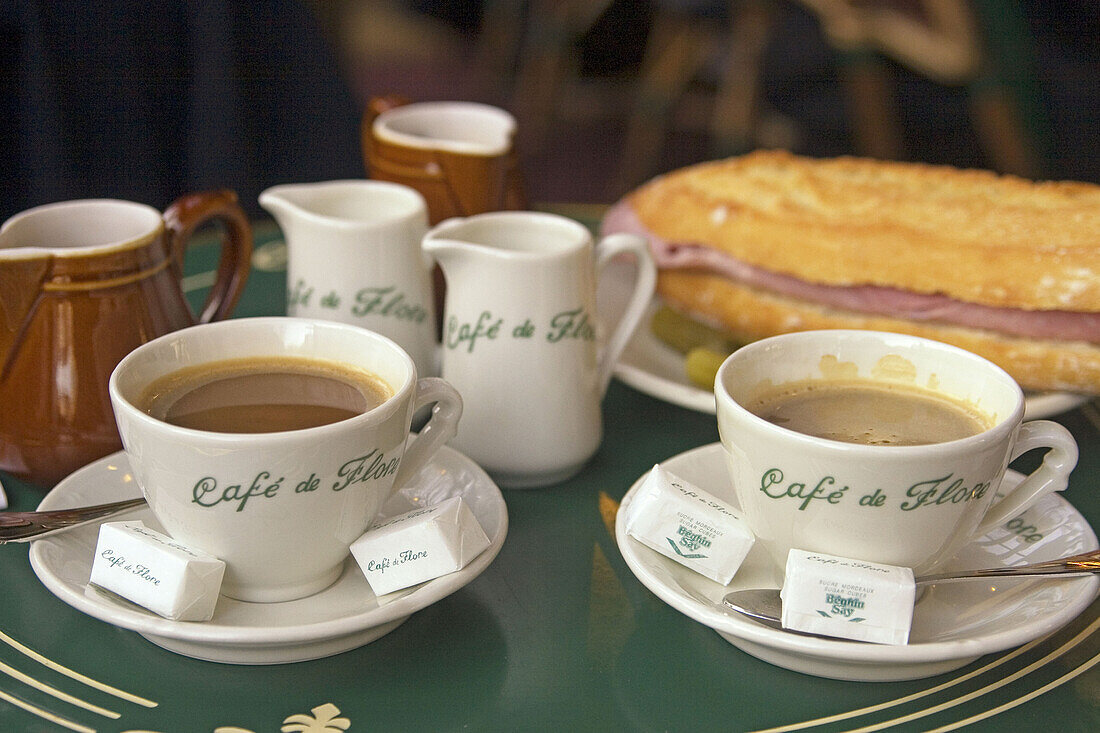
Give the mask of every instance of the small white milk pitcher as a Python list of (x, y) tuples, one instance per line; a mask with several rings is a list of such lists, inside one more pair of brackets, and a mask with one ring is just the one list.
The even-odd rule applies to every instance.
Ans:
[(430, 283), (430, 262), (421, 251), (421, 240), (428, 227), (426, 203), (417, 191), (401, 184), (367, 180), (346, 180), (278, 185), (261, 192), (258, 203), (271, 214), (282, 229), (287, 247), (287, 315), (317, 318), (357, 325), (391, 338), (411, 355), (421, 376), (438, 374), (435, 316)]
[[(644, 238), (616, 233), (594, 245), (590, 231), (578, 222), (552, 214), (529, 212), (495, 212), (444, 221), (427, 233), (422, 248), (440, 264), (447, 282), (443, 328), (442, 375), (461, 393), (465, 405), (462, 426), (452, 445), (479, 463), (500, 485), (514, 488), (542, 486), (563, 481), (578, 472), (596, 451), (602, 439), (601, 401), (611, 379), (613, 366), (642, 317), (654, 291), (657, 273)], [(634, 289), (622, 317), (605, 343), (596, 310), (596, 279), (606, 264), (619, 253), (632, 253), (638, 266)]]

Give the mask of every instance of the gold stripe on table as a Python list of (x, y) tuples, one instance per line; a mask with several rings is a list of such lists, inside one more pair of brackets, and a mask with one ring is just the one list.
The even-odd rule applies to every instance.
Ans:
[[(55, 672), (86, 686), (112, 696), (120, 700), (148, 708), (157, 707), (157, 703), (91, 678), (50, 659), (0, 630), (0, 641), (29, 659)], [(120, 713), (93, 704), (50, 685), (0, 660), (0, 672), (17, 681), (63, 702), (113, 720), (121, 717)], [(30, 714), (73, 731), (81, 733), (95, 733), (96, 729), (75, 721), (34, 704), (4, 690), (0, 690), (0, 699)]]
[(15, 696), (0, 690), (0, 700), (4, 700), (17, 707), (25, 711), (43, 719), (79, 733), (96, 733), (95, 729), (80, 724), (29, 703)]
[[(1057, 659), (1086, 640), (1100, 627), (1100, 618), (1097, 618), (1069, 641), (1043, 657), (1012, 674), (996, 682), (962, 696), (933, 707), (871, 726), (857, 729), (848, 733), (863, 733), (880, 730), (931, 715), (965, 703), (1006, 686)], [(1048, 685), (1038, 689), (1044, 692), (1059, 685)], [(1095, 664), (1094, 657), (1081, 672)], [(1065, 682), (1072, 678), (1069, 674), (1062, 678)], [(953, 727), (945, 727), (940, 730), (951, 730)], [(1031, 699), (1028, 695), (1023, 697)]]
[(993, 661), (966, 674), (926, 689), (898, 698), (873, 705), (807, 721), (755, 731), (754, 733), (784, 733), (860, 717), (908, 703), (943, 691), (986, 673), (1033, 649), (1046, 640), (1043, 638), (1032, 641)]
[(93, 704), (64, 692), (25, 673), (3, 662), (0, 662), (0, 672), (30, 687), (62, 701), (108, 718), (115, 719), (121, 717), (119, 713)]
[(1087, 662), (1055, 680), (1015, 700), (984, 712), (959, 721), (950, 725), (935, 729), (937, 731), (945, 731), (954, 730), (988, 718), (1014, 708), (1074, 679), (1090, 669), (1100, 661), (1100, 654), (1097, 654)]
[(126, 701), (150, 708), (157, 707), (157, 703), (93, 679), (60, 664), (48, 658), (11, 637), (0, 630), (0, 642), (4, 643), (33, 660), (54, 671), (66, 676), (87, 686)]

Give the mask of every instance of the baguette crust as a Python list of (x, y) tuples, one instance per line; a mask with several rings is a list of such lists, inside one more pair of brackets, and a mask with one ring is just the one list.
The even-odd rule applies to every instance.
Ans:
[(740, 157), (690, 166), (654, 179), (629, 195), (630, 206), (647, 229), (670, 243), (713, 246), (744, 262), (811, 282), (841, 286), (874, 285), (927, 294), (944, 294), (964, 302), (1029, 310), (1100, 312), (1100, 185), (1070, 182), (1034, 182), (984, 171), (856, 158), (810, 159), (779, 151), (761, 151)]
[(975, 353), (1001, 366), (1025, 389), (1100, 393), (1100, 346), (1083, 342), (1045, 341), (999, 336), (993, 332), (832, 310), (736, 284), (720, 277), (686, 270), (664, 270), (659, 273), (657, 291), (667, 304), (701, 321), (707, 322), (727, 332), (737, 341), (751, 341), (786, 332), (819, 329), (871, 329), (909, 334), (949, 343)]

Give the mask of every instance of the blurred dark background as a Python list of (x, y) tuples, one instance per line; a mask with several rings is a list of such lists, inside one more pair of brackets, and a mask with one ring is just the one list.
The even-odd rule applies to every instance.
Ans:
[(251, 212), (259, 191), (275, 183), (364, 176), (358, 129), (361, 111), (372, 96), (396, 92), (415, 99), (467, 99), (499, 105), (515, 114), (520, 124), (519, 148), (530, 197), (535, 201), (609, 202), (656, 173), (698, 161), (764, 147), (780, 147), (813, 156), (850, 154), (988, 168), (1032, 177), (1100, 181), (1100, 4), (1091, 0), (313, 0), (271, 0), (261, 3), (203, 0), (91, 3), (3, 0), (0, 11), (0, 219), (38, 203), (88, 196), (130, 198), (162, 208), (184, 190), (233, 187)]

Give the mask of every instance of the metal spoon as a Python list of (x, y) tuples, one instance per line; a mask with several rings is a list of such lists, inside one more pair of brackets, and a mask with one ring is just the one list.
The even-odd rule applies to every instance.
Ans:
[[(949, 572), (920, 576), (914, 579), (917, 585), (958, 581), (979, 578), (1006, 577), (1077, 576), (1100, 573), (1100, 549), (1064, 558), (1019, 566)], [(781, 629), (782, 604), (779, 589), (749, 589), (730, 592), (723, 599), (723, 605), (772, 627)]]
[(96, 520), (103, 519), (146, 505), (146, 500), (141, 497), (116, 502), (78, 508), (36, 512), (0, 512), (0, 544), (11, 542), (23, 542), (57, 532), (73, 528)]

